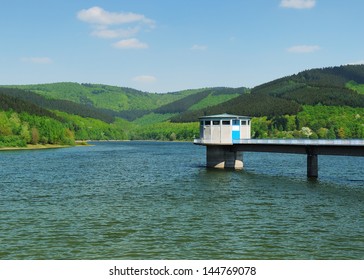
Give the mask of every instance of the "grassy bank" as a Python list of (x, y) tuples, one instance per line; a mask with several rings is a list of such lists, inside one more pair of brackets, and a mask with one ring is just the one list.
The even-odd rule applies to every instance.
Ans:
[(21, 150), (32, 150), (47, 149), (64, 148), (71, 147), (73, 146), (65, 145), (55, 145), (49, 144), (43, 145), (39, 144), (35, 145), (30, 144), (25, 147), (0, 147), (0, 151), (4, 151)]
[(66, 145), (48, 144), (44, 144), (46, 145), (40, 144), (35, 145), (31, 144), (26, 145), (28, 146), (22, 147), (0, 147), (0, 151), (27, 150), (33, 150), (48, 149), (67, 148), (78, 146), (93, 146), (84, 141), (78, 141), (77, 140), (76, 145)]

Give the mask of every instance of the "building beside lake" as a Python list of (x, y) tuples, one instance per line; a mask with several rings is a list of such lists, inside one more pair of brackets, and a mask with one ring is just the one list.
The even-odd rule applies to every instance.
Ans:
[(251, 118), (246, 116), (242, 116), (226, 114), (221, 114), (219, 115), (204, 116), (199, 118), (200, 124), (200, 137), (198, 140), (202, 144), (233, 144), (234, 140), (249, 139), (251, 138)]
[(194, 144), (205, 145), (207, 149), (206, 154), (207, 166), (219, 168), (228, 168), (243, 169), (243, 164), (242, 153), (231, 149), (234, 143), (244, 139), (251, 139), (251, 118), (246, 116), (242, 116), (226, 114), (216, 115), (204, 116), (199, 118), (200, 124), (200, 138), (194, 140)]

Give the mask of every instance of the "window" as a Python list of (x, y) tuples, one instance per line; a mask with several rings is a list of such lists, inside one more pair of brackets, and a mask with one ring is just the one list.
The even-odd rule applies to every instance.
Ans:
[(242, 120), (241, 123), (241, 125), (247, 125), (247, 121), (246, 120)]
[(239, 125), (239, 120), (233, 120), (233, 125)]
[(223, 120), (222, 123), (222, 125), (230, 125), (230, 120)]
[(219, 121), (214, 120), (213, 123), (213, 125), (220, 125), (220, 121), (218, 120)]
[(211, 125), (211, 121), (205, 121), (205, 125), (210, 126)]

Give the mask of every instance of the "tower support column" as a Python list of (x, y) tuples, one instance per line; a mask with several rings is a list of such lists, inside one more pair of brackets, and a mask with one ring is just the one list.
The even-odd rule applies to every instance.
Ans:
[(316, 154), (307, 154), (307, 177), (310, 178), (314, 178), (312, 179), (318, 178), (318, 155)]
[(242, 152), (236, 151), (232, 151), (231, 146), (215, 145), (207, 145), (206, 148), (206, 157), (207, 167), (220, 168), (224, 168), (243, 169), (243, 165)]

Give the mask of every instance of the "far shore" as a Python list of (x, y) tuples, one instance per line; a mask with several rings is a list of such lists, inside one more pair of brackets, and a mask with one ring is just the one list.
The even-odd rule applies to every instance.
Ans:
[(91, 142), (158, 142), (179, 143), (190, 142), (192, 141), (176, 140), (172, 141), (164, 140), (76, 140), (74, 145), (66, 145), (48, 144), (42, 145), (44, 144), (40, 144), (32, 145), (34, 144), (29, 144), (25, 147), (0, 147), (0, 152), (3, 151), (8, 151), (27, 150), (33, 150), (50, 149), (65, 148), (69, 148), (79, 146), (93, 146)]
[(29, 144), (25, 147), (2, 147), (1, 146), (0, 151), (7, 151), (24, 150), (33, 150), (44, 149), (48, 149), (65, 148), (72, 147), (74, 146), (66, 145), (55, 145), (49, 144), (43, 145), (39, 144), (35, 145)]
[(0, 151), (7, 151), (26, 150), (32, 150), (49, 149), (68, 148), (74, 147), (77, 146), (91, 146), (91, 145), (84, 141), (76, 141), (76, 145), (67, 145), (47, 144), (40, 144), (32, 145), (34, 144), (29, 144), (25, 147), (0, 147)]

